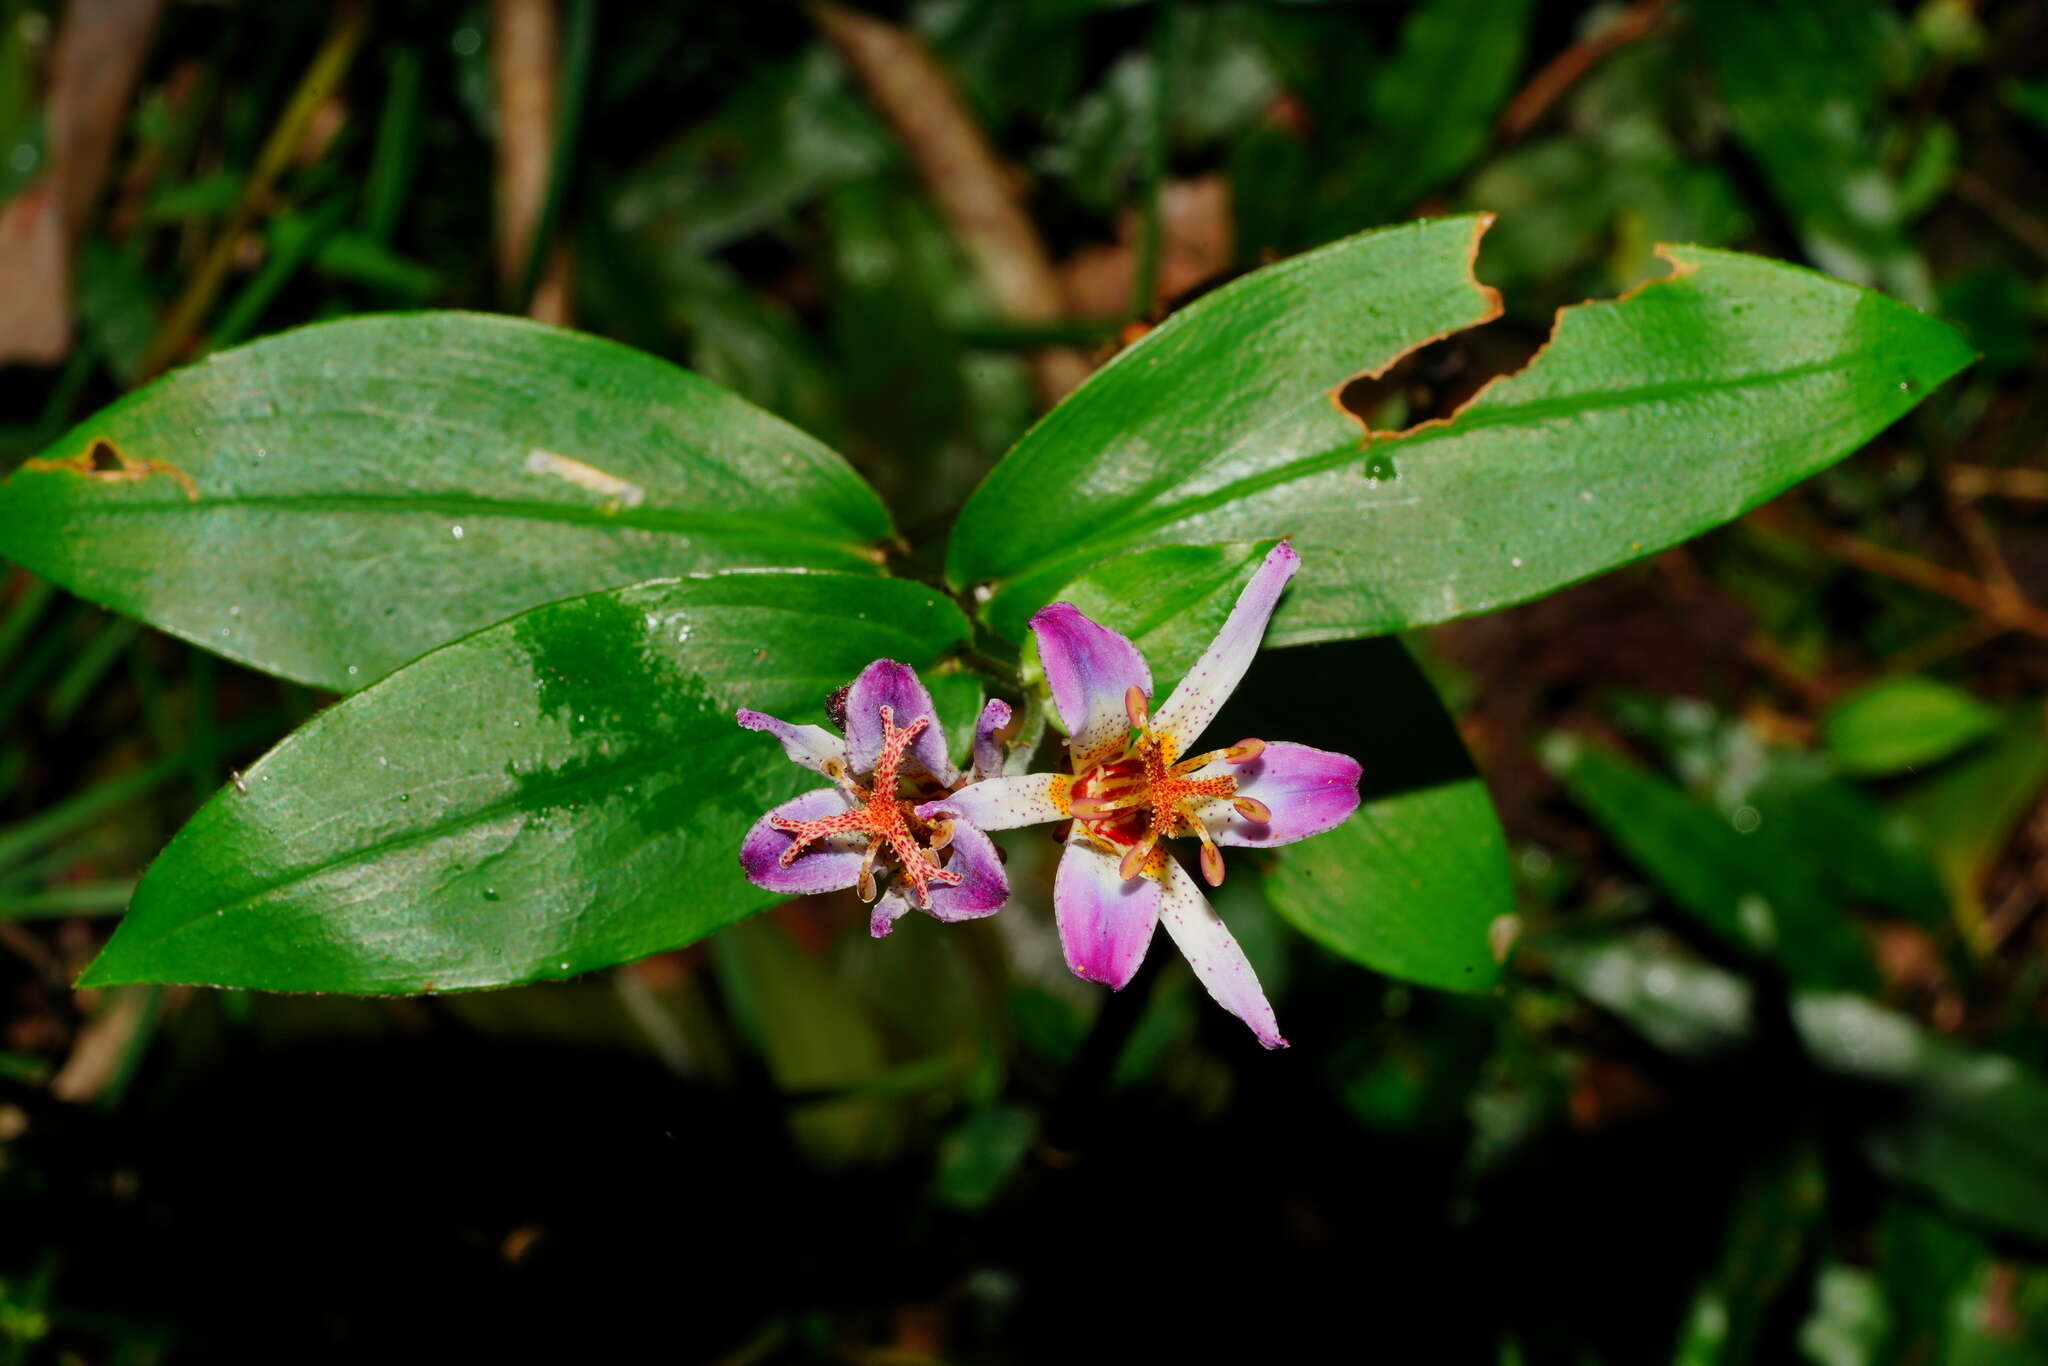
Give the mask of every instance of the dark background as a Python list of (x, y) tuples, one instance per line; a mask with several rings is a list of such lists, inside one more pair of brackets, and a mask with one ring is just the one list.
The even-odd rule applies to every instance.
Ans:
[[(1, 471), (168, 362), (323, 317), (422, 306), (534, 311), (686, 363), (833, 442), (879, 487), (927, 569), (953, 509), (1046, 402), (1040, 348), (1099, 363), (1135, 325), (1258, 263), (1379, 224), (1440, 210), (1498, 210), (1478, 268), (1507, 298), (1503, 321), (1431, 347), (1345, 401), (1381, 426), (1437, 416), (1541, 344), (1554, 308), (1650, 278), (1656, 240), (1705, 241), (1817, 266), (1941, 313), (1983, 358), (1868, 449), (1729, 529), (1537, 603), (1413, 637), (1264, 656), (1234, 707), (1244, 733), (1287, 734), (1366, 757), (1370, 784), (1461, 771), (1460, 737), (1496, 796), (1521, 884), (1523, 945), (1498, 993), (1466, 998), (1400, 985), (1321, 951), (1274, 916), (1247, 859), (1219, 901), (1272, 989), (1294, 1048), (1265, 1055), (1166, 952), (1113, 1001), (1064, 975), (1042, 896), (1049, 847), (1032, 831), (1009, 843), (1021, 904), (994, 922), (944, 928), (914, 916), (883, 946), (850, 900), (791, 905), (705, 944), (567, 984), (417, 1001), (71, 989), (140, 871), (199, 801), (326, 697), (248, 673), (0, 568), (0, 1363), (575, 1358), (892, 1364), (1323, 1355), (1507, 1363), (2048, 1361), (2048, 1231), (2024, 1212), (2048, 1187), (2045, 741), (2044, 317), (2048, 291), (2048, 13), (2037, 3), (1113, 4), (954, 0), (872, 11), (917, 32), (1003, 161), (1061, 287), (1054, 325), (1020, 324), (990, 298), (905, 147), (805, 9), (783, 5), (277, 3), (108, 5), (92, 69), (138, 73), (99, 128), (112, 156), (73, 232), (74, 281), (46, 301), (73, 325), (39, 353), (31, 289), (0, 305)], [(1662, 869), (1625, 852), (1629, 821), (1544, 762), (1556, 731), (1628, 756), (1717, 821), (1765, 811), (1757, 861), (1807, 860), (1872, 952), (1879, 1004), (1956, 1048), (1884, 1079), (1840, 1066), (1795, 1020), (1806, 985), (1703, 934)], [(47, 181), (55, 45), (85, 5), (0, 0), (0, 237)], [(1843, 699), (1891, 676), (1934, 679), (1999, 721), (1913, 769), (1857, 772), (1828, 727)], [(1856, 838), (1900, 820), (1951, 900), (1918, 919), (1858, 882), (1854, 838), (1746, 788), (1759, 772), (1852, 805)], [(558, 187), (504, 261), (506, 80), (551, 83), (569, 140), (538, 148)], [(363, 37), (270, 191), (252, 199), (247, 177), (324, 41), (357, 22)], [(1415, 654), (1450, 712), (1440, 734), (1386, 732), (1369, 681), (1394, 648)], [(268, 715), (276, 727), (118, 803), (96, 798), (179, 741)], [(527, 70), (493, 73), (508, 25), (538, 12), (556, 27)], [(1616, 951), (1663, 988), (1617, 997), (1583, 969), (1586, 950)], [(825, 1012), (842, 1048), (793, 1053), (788, 1011)], [(186, 325), (175, 308), (215, 249), (232, 267)], [(2022, 1080), (1987, 1103), (1957, 1078), (2002, 1057)], [(1735, 1028), (1714, 1024), (1726, 989), (1752, 993)]]

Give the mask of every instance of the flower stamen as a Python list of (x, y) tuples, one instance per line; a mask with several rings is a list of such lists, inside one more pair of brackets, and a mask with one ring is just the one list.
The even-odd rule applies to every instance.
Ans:
[(1237, 779), (1229, 774), (1197, 779), (1194, 774), (1220, 760), (1233, 763), (1248, 762), (1264, 750), (1263, 742), (1251, 740), (1175, 762), (1173, 737), (1152, 731), (1144, 692), (1134, 685), (1125, 692), (1126, 708), (1134, 727), (1133, 739), (1120, 756), (1098, 764), (1075, 777), (1068, 801), (1069, 813), (1097, 843), (1120, 855), (1119, 872), (1126, 881), (1141, 876), (1159, 877), (1165, 868), (1157, 846), (1163, 837), (1192, 836), (1202, 841), (1201, 867), (1211, 885), (1220, 885), (1223, 873), (1222, 857), (1197, 810), (1216, 799), (1232, 800), (1248, 819), (1270, 818), (1270, 810), (1255, 799), (1236, 797)]
[(1144, 872), (1158, 841), (1159, 833), (1155, 828), (1147, 832), (1123, 854), (1119, 864), (1119, 875), (1127, 881), (1137, 878)]

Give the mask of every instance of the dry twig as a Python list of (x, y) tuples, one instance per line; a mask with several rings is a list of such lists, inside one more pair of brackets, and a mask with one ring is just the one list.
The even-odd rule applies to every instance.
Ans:
[(1506, 106), (1497, 123), (1502, 141), (1512, 143), (1526, 135), (1560, 97), (1609, 55), (1651, 33), (1662, 18), (1668, 0), (1639, 0), (1599, 29), (1579, 39), (1539, 70)]
[(98, 200), (162, 6), (162, 0), (69, 0), (63, 10), (51, 58), (45, 141), (46, 168), (40, 181), (0, 209), (0, 328), (0, 362), (56, 363), (69, 351), (71, 328), (71, 255)]
[[(907, 30), (827, 0), (809, 6), (815, 20), (905, 146), (950, 231), (1005, 320), (1023, 325), (1058, 322), (1066, 311), (1063, 290), (1043, 242), (1021, 206), (1008, 173), (952, 81), (918, 37)], [(1086, 377), (1089, 363), (1075, 351), (1049, 347), (1033, 354), (1033, 372), (1041, 397), (1050, 404)]]
[[(501, 284), (508, 296), (518, 291), (543, 216), (553, 161), (559, 102), (560, 28), (554, 0), (493, 0), (491, 11), (491, 60), (497, 103), (497, 260)], [(522, 301), (533, 318), (565, 326), (571, 319), (570, 261), (566, 245), (558, 242), (549, 252), (547, 263), (530, 301)]]
[(2024, 598), (2000, 592), (1971, 575), (1853, 535), (1796, 518), (1774, 507), (1756, 509), (1744, 519), (1747, 524), (1798, 541), (1822, 553), (1865, 570), (1950, 598), (2004, 629), (2048, 639), (2048, 614)]
[(1952, 488), (1959, 495), (1966, 498), (1994, 496), (2023, 500), (2048, 500), (2048, 469), (2014, 468), (1963, 464), (1948, 466), (1948, 476)]
[(1968, 170), (1958, 170), (1951, 179), (1951, 186), (1958, 197), (1973, 205), (2013, 237), (2048, 260), (2048, 225), (1988, 181)]

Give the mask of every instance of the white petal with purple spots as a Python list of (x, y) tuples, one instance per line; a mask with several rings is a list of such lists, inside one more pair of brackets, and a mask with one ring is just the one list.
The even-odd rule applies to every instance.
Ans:
[(1241, 947), (1187, 872), (1176, 862), (1168, 861), (1165, 890), (1158, 907), (1159, 918), (1212, 998), (1247, 1024), (1264, 1047), (1274, 1049), (1288, 1046), (1278, 1029), (1276, 1017)]
[(1228, 619), (1206, 651), (1153, 716), (1154, 731), (1174, 736), (1177, 753), (1188, 754), (1241, 680), (1260, 647), (1265, 630), (1283, 590), (1298, 568), (1299, 558), (1290, 543), (1282, 541), (1268, 555), (1242, 592)]
[(970, 784), (951, 796), (916, 808), (919, 818), (927, 820), (948, 816), (963, 819), (987, 831), (1004, 830), (1065, 819), (1068, 814), (1066, 793), (1072, 782), (1066, 775), (1048, 772), (994, 778)]

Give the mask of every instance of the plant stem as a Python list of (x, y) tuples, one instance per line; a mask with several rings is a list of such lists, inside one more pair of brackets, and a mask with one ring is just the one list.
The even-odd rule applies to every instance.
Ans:
[(366, 10), (357, 3), (342, 4), (328, 34), (263, 147), (235, 205), (203, 261), (157, 329), (137, 366), (136, 383), (150, 378), (173, 362), (206, 318), (233, 265), (239, 243), (268, 204), (276, 182), (302, 141), (313, 118), (339, 85), (350, 66), (366, 28)]

